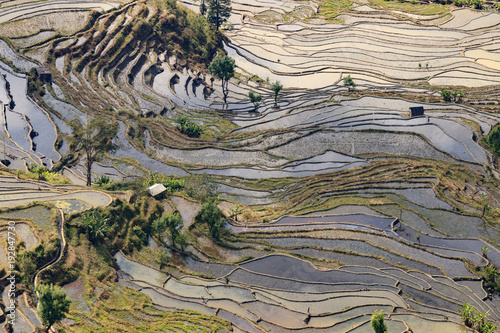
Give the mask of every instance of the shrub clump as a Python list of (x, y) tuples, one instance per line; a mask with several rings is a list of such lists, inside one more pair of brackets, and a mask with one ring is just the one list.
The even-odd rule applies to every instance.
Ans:
[(487, 136), (482, 139), (483, 143), (497, 156), (500, 156), (500, 126), (498, 126), (491, 130), (490, 132)]
[(203, 132), (203, 128), (197, 124), (193, 121), (184, 116), (179, 116), (176, 120), (178, 124), (177, 129), (182, 133), (190, 137), (199, 137)]

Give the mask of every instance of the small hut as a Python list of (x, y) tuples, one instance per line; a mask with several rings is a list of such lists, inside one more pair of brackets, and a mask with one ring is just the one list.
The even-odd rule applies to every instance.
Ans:
[(155, 184), (148, 188), (148, 190), (149, 194), (154, 197), (156, 197), (166, 191), (166, 187), (162, 184)]
[(46, 67), (37, 67), (36, 69), (37, 75), (42, 81), (51, 82), (51, 74), (50, 70)]
[(420, 106), (416, 107), (410, 107), (410, 117), (424, 116), (424, 108), (423, 106)]

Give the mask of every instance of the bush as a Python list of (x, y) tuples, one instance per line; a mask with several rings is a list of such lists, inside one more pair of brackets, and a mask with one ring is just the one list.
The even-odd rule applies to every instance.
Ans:
[(184, 187), (184, 180), (180, 180), (180, 181), (170, 177), (164, 181), (163, 184), (166, 188), (168, 193), (173, 193), (182, 190)]
[(260, 94), (256, 94), (253, 90), (250, 90), (248, 94), (250, 100), (254, 105), (254, 109), (257, 110), (260, 103), (262, 99), (262, 97)]
[(185, 134), (190, 137), (199, 137), (203, 131), (202, 127), (197, 124), (193, 121), (184, 116), (180, 116), (175, 120), (178, 124), (177, 128), (181, 133)]
[(497, 156), (500, 156), (500, 126), (498, 126), (491, 130), (490, 132), (487, 136), (482, 139), (483, 143)]
[(458, 309), (461, 315), (464, 325), (474, 329), (480, 333), (492, 333), (497, 331), (497, 329), (491, 321), (485, 321), (489, 314), (488, 312), (484, 313), (480, 312), (472, 306), (467, 305), (469, 304), (464, 303), (462, 307)]
[(158, 172), (150, 172), (144, 176), (143, 185), (147, 187), (151, 186), (155, 184), (163, 184), (166, 188), (168, 194), (173, 193), (182, 190), (184, 187), (184, 180), (178, 180), (174, 178), (170, 177), (167, 178), (166, 176)]
[(443, 98), (443, 100), (447, 102), (451, 101), (452, 97), (451, 92), (443, 89), (440, 94)]
[(384, 321), (384, 313), (381, 309), (381, 311), (375, 311), (372, 316), (371, 319), (371, 325), (375, 333), (387, 333), (387, 327)]
[(96, 182), (100, 186), (108, 184), (112, 182), (112, 179), (110, 177), (103, 175), (104, 176), (97, 177)]
[(159, 235), (163, 234), (167, 229), (169, 232), (173, 247), (176, 247), (176, 244), (179, 239), (180, 235), (180, 230), (183, 225), (183, 221), (181, 216), (177, 213), (173, 213), (164, 213), (160, 218), (155, 220), (152, 225), (152, 228), (155, 233)]
[(344, 86), (348, 88), (348, 92), (349, 91), (353, 90), (356, 86), (356, 85), (350, 75), (347, 75), (343, 80), (343, 82)]
[(205, 201), (208, 199), (215, 199), (217, 196), (217, 192), (218, 186), (215, 182), (212, 176), (205, 173), (200, 175), (192, 175), (187, 179), (186, 184), (186, 193), (190, 196), (200, 201)]

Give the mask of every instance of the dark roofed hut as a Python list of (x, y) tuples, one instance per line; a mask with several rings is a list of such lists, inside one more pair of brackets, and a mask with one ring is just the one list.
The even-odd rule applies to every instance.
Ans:
[(50, 70), (46, 67), (37, 67), (36, 69), (37, 75), (42, 81), (51, 82), (51, 74)]
[(410, 117), (424, 116), (424, 108), (423, 106), (420, 106), (416, 107), (410, 107)]

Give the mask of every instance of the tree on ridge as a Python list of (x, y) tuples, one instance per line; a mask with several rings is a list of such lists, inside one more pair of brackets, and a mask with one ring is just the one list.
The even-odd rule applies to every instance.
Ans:
[(87, 174), (86, 186), (91, 186), (92, 178), (92, 166), (94, 162), (98, 161), (103, 157), (105, 153), (116, 151), (117, 147), (112, 141), (116, 136), (119, 128), (118, 123), (114, 122), (110, 123), (103, 117), (92, 118), (92, 119), (84, 124), (83, 125), (79, 119), (74, 119), (69, 123), (73, 130), (73, 135), (70, 139), (72, 149), (76, 151), (83, 150), (86, 158), (85, 163), (85, 167)]

